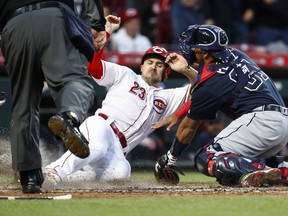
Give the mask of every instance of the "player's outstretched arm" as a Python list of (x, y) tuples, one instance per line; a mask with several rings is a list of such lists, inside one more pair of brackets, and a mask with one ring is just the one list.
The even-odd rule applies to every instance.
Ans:
[(106, 19), (105, 31), (97, 31), (93, 29), (91, 30), (94, 38), (94, 46), (99, 50), (101, 50), (105, 45), (108, 39), (106, 32), (110, 33), (108, 34), (110, 35), (120, 27), (121, 20), (120, 17), (115, 16), (111, 15), (109, 15), (105, 17)]
[(171, 69), (188, 77), (191, 83), (194, 83), (198, 73), (194, 68), (190, 67), (184, 57), (176, 53), (170, 53), (167, 57), (165, 61), (165, 63), (170, 64), (168, 65), (172, 68)]
[[(102, 54), (104, 50), (104, 47), (103, 47), (98, 51), (100, 52), (95, 52), (94, 55), (92, 62), (93, 63), (88, 63), (88, 70), (89, 74), (93, 76), (96, 79), (101, 79), (101, 78), (103, 75), (103, 67), (101, 61)], [(105, 27), (106, 31), (105, 32), (107, 39), (109, 39), (110, 35), (119, 28), (121, 22), (120, 17), (115, 16), (111, 15), (108, 15), (106, 18), (107, 21)]]
[(157, 129), (162, 127), (166, 125), (168, 125), (166, 129), (168, 131), (170, 131), (178, 122), (179, 118), (174, 114), (171, 115), (165, 119), (161, 120), (162, 121), (158, 121), (154, 123), (153, 122), (151, 128), (153, 129)]
[(166, 125), (168, 125), (166, 129), (168, 131), (170, 131), (178, 122), (178, 121), (186, 115), (189, 109), (191, 102), (191, 100), (187, 100), (176, 112), (165, 119), (154, 123), (153, 122), (152, 127), (153, 129), (157, 129), (162, 127)]

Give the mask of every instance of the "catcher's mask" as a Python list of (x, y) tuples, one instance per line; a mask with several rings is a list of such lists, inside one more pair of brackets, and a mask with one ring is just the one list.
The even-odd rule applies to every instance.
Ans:
[(208, 52), (214, 58), (218, 61), (223, 62), (229, 59), (231, 55), (230, 51), (227, 47), (229, 40), (227, 35), (225, 31), (219, 27), (212, 25), (191, 25), (179, 36), (180, 46), (181, 50), (184, 57), (188, 62), (190, 64), (194, 63), (196, 59), (194, 52), (193, 53), (192, 48), (199, 48)]
[[(169, 53), (168, 52), (165, 48), (158, 46), (154, 46), (150, 48), (144, 53), (144, 54), (142, 58), (142, 65), (146, 59), (149, 58), (157, 58), (165, 62), (165, 60)], [(165, 64), (165, 68), (162, 77), (162, 82), (166, 80), (171, 72), (171, 70), (168, 64)]]

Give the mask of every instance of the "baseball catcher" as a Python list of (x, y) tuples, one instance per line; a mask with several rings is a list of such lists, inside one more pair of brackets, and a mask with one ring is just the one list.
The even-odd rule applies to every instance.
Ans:
[[(226, 32), (219, 27), (211, 25), (191, 25), (180, 35), (180, 46), (182, 54), (187, 61), (181, 66), (185, 68), (194, 63), (199, 63), (197, 78), (192, 87), (190, 104), (182, 113), (183, 120), (179, 125), (172, 146), (164, 158), (157, 162), (155, 172), (161, 170), (168, 176), (176, 182), (177, 177), (169, 171), (164, 172), (163, 170), (171, 164), (174, 166), (175, 162), (190, 143), (193, 145), (193, 139), (201, 123), (208, 119), (215, 119), (216, 114), (219, 110), (234, 120), (215, 137), (197, 152), (194, 159), (196, 170), (208, 176), (215, 177), (220, 184), (229, 186), (240, 185), (246, 187), (258, 187), (270, 185), (288, 179), (287, 175), (288, 163), (277, 159), (276, 154), (288, 144), (288, 109), (273, 82), (248, 56), (239, 50), (228, 47), (228, 38)], [(173, 122), (169, 119), (153, 126), (157, 128), (167, 124), (170, 129)], [(174, 115), (176, 119), (180, 116), (178, 111)], [(164, 168), (162, 168), (162, 161), (164, 161)]]

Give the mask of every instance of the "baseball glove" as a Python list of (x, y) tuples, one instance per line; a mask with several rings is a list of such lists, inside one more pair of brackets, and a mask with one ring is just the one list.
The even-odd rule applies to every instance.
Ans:
[(184, 175), (184, 174), (179, 168), (172, 164), (168, 164), (168, 158), (166, 154), (162, 156), (161, 157), (157, 162), (156, 162), (154, 171), (154, 175), (157, 182), (165, 184), (176, 185), (179, 183), (179, 177), (178, 173)]

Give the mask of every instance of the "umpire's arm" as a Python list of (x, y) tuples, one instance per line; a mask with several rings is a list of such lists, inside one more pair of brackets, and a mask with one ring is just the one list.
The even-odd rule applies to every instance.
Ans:
[(87, 13), (87, 16), (89, 16), (92, 29), (96, 30), (98, 32), (105, 31), (105, 28), (106, 20), (104, 15), (103, 6), (102, 0), (84, 0), (85, 5)]

